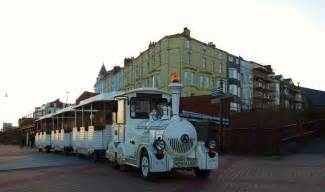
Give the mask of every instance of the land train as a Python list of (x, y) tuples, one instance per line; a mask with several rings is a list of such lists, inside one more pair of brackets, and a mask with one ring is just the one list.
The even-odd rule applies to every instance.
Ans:
[(151, 178), (153, 174), (161, 172), (169, 172), (175, 169), (179, 169), (194, 170), (195, 175), (202, 177), (208, 177), (211, 171), (218, 168), (218, 154), (216, 150), (216, 143), (214, 140), (198, 141), (197, 134), (194, 126), (187, 120), (179, 116), (180, 94), (182, 86), (177, 79), (171, 82), (169, 86), (171, 93), (153, 88), (140, 88), (124, 92), (104, 93), (95, 96), (84, 100), (74, 106), (70, 106), (55, 113), (44, 116), (38, 119), (36, 123), (37, 132), (36, 134), (35, 143), (39, 150), (53, 150), (88, 155), (96, 159), (101, 156), (107, 158), (113, 165), (122, 169), (129, 165), (139, 169), (142, 177), (145, 179)]

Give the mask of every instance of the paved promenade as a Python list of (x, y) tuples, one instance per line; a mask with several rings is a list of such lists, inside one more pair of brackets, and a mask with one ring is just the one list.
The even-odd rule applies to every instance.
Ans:
[(63, 191), (150, 191), (158, 192), (163, 191), (187, 192), (211, 191), (261, 191), (266, 192), (271, 191), (306, 192), (304, 191), (319, 192), (325, 192), (325, 153), (316, 153), (318, 154), (304, 153), (282, 157), (268, 158), (235, 156), (225, 155), (220, 160), (220, 169), (214, 172), (208, 180), (201, 180), (194, 177), (192, 173), (186, 172), (179, 172), (173, 175), (162, 175), (157, 177), (155, 181), (150, 182), (146, 182), (141, 179), (136, 171), (132, 170), (126, 172), (122, 172), (112, 169), (109, 164), (104, 162), (94, 163), (87, 159), (57, 154), (40, 153), (35, 150), (10, 146), (0, 146), (0, 192), (29, 192), (46, 191), (50, 192)]

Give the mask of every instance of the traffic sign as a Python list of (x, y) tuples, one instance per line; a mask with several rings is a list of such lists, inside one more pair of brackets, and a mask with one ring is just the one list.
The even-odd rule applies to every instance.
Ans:
[(213, 88), (211, 92), (211, 95), (217, 97), (218, 96), (222, 96), (224, 94), (222, 88), (220, 87), (215, 87), (217, 88)]
[(218, 104), (222, 101), (221, 100), (220, 98), (213, 98), (215, 99), (211, 99), (211, 104)]

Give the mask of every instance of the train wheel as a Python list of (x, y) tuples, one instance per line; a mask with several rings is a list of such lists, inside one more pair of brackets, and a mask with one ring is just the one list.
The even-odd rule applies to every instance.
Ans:
[(145, 151), (144, 151), (141, 156), (140, 163), (140, 171), (141, 175), (144, 180), (148, 180), (152, 179), (152, 173), (150, 171), (150, 162), (148, 153)]
[(99, 160), (99, 155), (95, 152), (93, 152), (92, 157), (93, 162), (98, 162)]
[(111, 163), (111, 167), (114, 169), (119, 169), (119, 165), (117, 161), (117, 153), (115, 152), (113, 156), (112, 156), (110, 160)]
[(122, 172), (127, 172), (128, 170), (128, 166), (125, 164), (119, 166), (119, 170)]

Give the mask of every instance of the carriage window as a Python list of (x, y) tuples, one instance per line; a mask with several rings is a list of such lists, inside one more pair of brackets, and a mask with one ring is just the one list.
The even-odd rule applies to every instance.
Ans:
[(131, 113), (131, 117), (134, 118), (144, 119), (148, 118), (148, 115), (150, 111), (150, 104), (149, 100), (133, 99), (131, 101), (131, 110), (130, 108)]
[(140, 119), (147, 119), (149, 118), (149, 114), (154, 110), (155, 110), (158, 112), (160, 112), (159, 106), (163, 103), (167, 103), (167, 100), (163, 98), (159, 98), (141, 97), (133, 97), (135, 98), (131, 98), (130, 105), (130, 116), (131, 118)]

